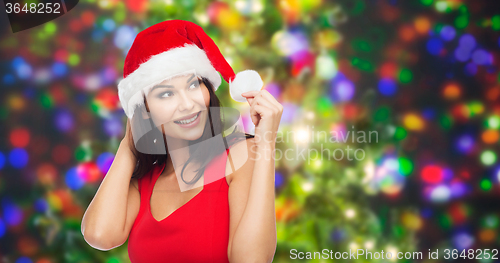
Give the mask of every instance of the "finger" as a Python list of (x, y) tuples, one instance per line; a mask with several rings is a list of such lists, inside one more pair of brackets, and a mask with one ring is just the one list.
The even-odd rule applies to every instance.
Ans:
[(252, 101), (255, 99), (251, 98), (246, 98), (248, 103), (249, 103), (250, 107), (252, 105)]
[(271, 95), (271, 98), (268, 97), (265, 92), (261, 92), (254, 98), (257, 99), (258, 99), (259, 105), (264, 105), (272, 109), (276, 109), (277, 111), (278, 107), (272, 102), (273, 98)]
[(263, 105), (257, 104), (259, 105), (255, 105), (251, 108), (251, 112), (258, 114), (259, 117), (261, 118), (269, 116), (272, 112), (272, 109), (271, 109), (265, 105)]
[(259, 122), (260, 116), (260, 115), (255, 108), (256, 107), (251, 107), (250, 112), (250, 116), (254, 125), (257, 126)]
[(272, 102), (269, 101), (272, 100), (264, 96), (264, 94), (258, 94), (254, 99), (254, 103), (253, 101), (252, 106), (255, 105), (261, 105), (266, 107), (270, 109), (274, 112), (274, 111), (279, 112), (279, 107), (275, 106)]
[(263, 97), (264, 97), (275, 106), (279, 110), (282, 106), (276, 99), (275, 97), (266, 90), (263, 90), (262, 93)]
[(246, 97), (253, 97), (259, 93), (260, 91), (260, 90), (258, 91), (249, 91), (242, 93), (241, 92), (241, 96)]

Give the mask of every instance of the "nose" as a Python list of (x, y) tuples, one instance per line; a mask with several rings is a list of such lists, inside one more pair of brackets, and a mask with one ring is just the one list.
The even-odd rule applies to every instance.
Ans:
[(190, 95), (185, 92), (181, 92), (180, 97), (181, 98), (179, 102), (178, 108), (180, 112), (185, 112), (189, 113), (194, 107), (195, 103), (193, 99)]

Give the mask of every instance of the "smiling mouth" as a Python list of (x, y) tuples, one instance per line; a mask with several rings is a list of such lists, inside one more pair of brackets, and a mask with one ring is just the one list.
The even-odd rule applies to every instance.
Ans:
[(199, 116), (201, 112), (201, 111), (197, 113), (194, 114), (196, 115), (191, 115), (186, 118), (179, 120), (174, 121), (174, 123), (181, 124), (189, 124), (195, 121)]

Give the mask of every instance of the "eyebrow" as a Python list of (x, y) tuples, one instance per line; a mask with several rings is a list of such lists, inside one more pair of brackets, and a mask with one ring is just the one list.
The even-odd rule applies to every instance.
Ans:
[[(174, 86), (172, 85), (157, 85), (153, 87), (150, 92), (151, 92), (157, 88), (174, 88)], [(187, 82), (191, 81), (191, 79), (195, 77), (195, 74), (192, 74), (190, 78), (185, 82)]]

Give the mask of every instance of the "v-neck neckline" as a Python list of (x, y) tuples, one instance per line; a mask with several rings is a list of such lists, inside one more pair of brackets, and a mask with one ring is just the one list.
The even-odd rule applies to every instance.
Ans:
[(184, 204), (176, 209), (174, 211), (164, 218), (160, 220), (158, 220), (152, 215), (151, 208), (151, 200), (154, 188), (155, 185), (161, 174), (164, 170), (166, 166), (166, 162), (165, 162), (160, 170), (160, 172), (156, 174), (152, 181), (152, 187), (149, 194), (148, 207), (149, 216), (150, 216), (155, 222), (160, 223), (166, 220), (171, 217), (179, 210), (186, 206), (194, 200), (203, 193), (206, 187), (205, 182), (206, 182), (205, 178), (205, 174), (206, 168), (203, 175), (204, 184), (203, 185), (203, 189), (199, 192), (193, 197)]

